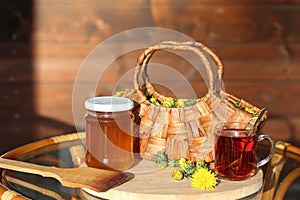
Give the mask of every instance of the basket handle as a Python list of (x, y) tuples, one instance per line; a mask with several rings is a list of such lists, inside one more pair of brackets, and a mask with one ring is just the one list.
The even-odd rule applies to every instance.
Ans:
[[(185, 51), (187, 50), (192, 52), (199, 56), (205, 67), (205, 69), (209, 79), (209, 92), (212, 92), (216, 94), (220, 94), (221, 82), (223, 75), (224, 68), (222, 63), (218, 56), (210, 49), (202, 43), (192, 41), (184, 42), (168, 41), (164, 41), (156, 44), (146, 49), (143, 53), (138, 59), (133, 78), (134, 89), (139, 89), (140, 85), (138, 80), (141, 75), (144, 82), (145, 80), (147, 90), (150, 94), (159, 99), (165, 99), (166, 97), (156, 92), (153, 86), (147, 73), (147, 65), (155, 51), (166, 49), (169, 50), (181, 50)], [(218, 71), (217, 80), (217, 85), (215, 84), (215, 80), (213, 74), (212, 67), (208, 60), (208, 59), (204, 52), (207, 52), (211, 57), (215, 63), (217, 67)]]

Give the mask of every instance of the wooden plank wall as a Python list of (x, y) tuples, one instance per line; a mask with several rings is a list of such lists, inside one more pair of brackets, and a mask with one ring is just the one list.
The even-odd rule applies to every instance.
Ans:
[[(139, 27), (163, 27), (178, 31), (204, 43), (215, 50), (222, 60), (225, 66), (225, 75), (224, 79), (227, 92), (243, 98), (258, 106), (268, 108), (270, 115), (263, 132), (272, 136), (276, 139), (282, 139), (300, 146), (300, 109), (299, 105), (300, 97), (300, 59), (298, 55), (300, 51), (300, 0), (251, 0), (247, 1), (231, 0), (224, 1), (216, 0), (179, 0), (175, 1), (167, 0), (118, 0), (114, 1), (104, 0), (21, 0), (17, 1), (1, 0), (0, 27), (0, 152), (4, 152), (19, 145), (52, 136), (75, 131), (72, 113), (72, 93), (74, 80), (81, 64), (94, 47), (109, 37), (126, 30)], [(105, 94), (110, 92), (112, 84), (125, 72), (121, 66), (134, 65), (139, 52), (133, 52), (115, 65), (107, 78), (103, 82), (104, 87), (100, 87), (99, 94)], [(200, 77), (191, 80), (194, 87), (204, 88)], [(159, 58), (165, 59), (163, 55)]]

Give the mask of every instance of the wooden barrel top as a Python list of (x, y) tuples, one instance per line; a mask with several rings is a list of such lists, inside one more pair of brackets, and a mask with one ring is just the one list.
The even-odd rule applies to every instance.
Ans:
[(81, 195), (86, 198), (91, 199), (98, 197), (106, 199), (113, 199), (124, 200), (122, 199), (139, 200), (141, 199), (146, 200), (159, 199), (170, 200), (181, 199), (185, 200), (212, 199), (237, 199), (249, 196), (259, 191), (263, 182), (263, 173), (261, 169), (250, 179), (239, 181), (234, 181), (220, 180), (221, 182), (216, 186), (215, 190), (204, 190), (196, 189), (191, 187), (191, 180), (186, 179), (179, 181), (174, 180), (171, 176), (172, 170), (175, 168), (169, 167), (160, 170), (154, 166), (152, 162), (144, 160), (128, 171), (134, 174), (134, 178), (123, 184), (104, 192), (97, 193), (87, 189), (81, 189)]

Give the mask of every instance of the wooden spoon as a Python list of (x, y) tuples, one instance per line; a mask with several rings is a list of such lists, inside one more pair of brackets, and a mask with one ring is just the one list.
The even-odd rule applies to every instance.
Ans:
[(75, 188), (87, 188), (93, 190), (97, 192), (101, 192), (107, 190), (128, 180), (128, 176), (124, 173), (118, 171), (114, 171), (94, 168), (89, 167), (75, 168), (59, 168), (52, 166), (44, 166), (25, 162), (13, 160), (12, 159), (0, 158), (0, 168), (2, 168), (20, 172), (28, 173), (33, 174), (40, 175), (44, 177), (49, 177), (53, 178), (57, 180), (64, 186)]

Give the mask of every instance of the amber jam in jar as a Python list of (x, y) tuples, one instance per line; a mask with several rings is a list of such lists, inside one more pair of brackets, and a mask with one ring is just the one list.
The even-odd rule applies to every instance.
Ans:
[(86, 118), (86, 164), (91, 167), (117, 170), (122, 171), (126, 170), (133, 166), (134, 162), (134, 158), (133, 147), (134, 143), (133, 126), (133, 119), (130, 111), (133, 107), (133, 102), (129, 99), (121, 97), (105, 96), (92, 98), (85, 101), (85, 107), (87, 111)]

